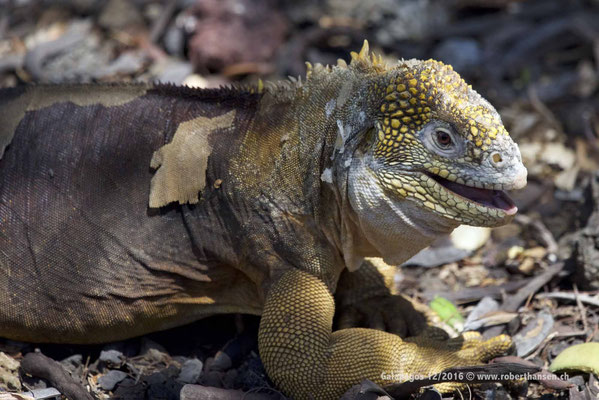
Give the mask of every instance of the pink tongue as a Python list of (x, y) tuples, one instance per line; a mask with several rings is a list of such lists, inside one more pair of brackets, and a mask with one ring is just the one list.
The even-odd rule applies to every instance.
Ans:
[(445, 187), (459, 195), (468, 199), (486, 206), (504, 210), (508, 215), (512, 215), (517, 212), (517, 208), (513, 202), (504, 191), (483, 189), (462, 185), (439, 177), (435, 177), (436, 180)]
[(493, 206), (500, 209), (504, 210), (508, 215), (515, 215), (518, 210), (516, 206), (513, 202), (511, 198), (503, 191), (493, 191), (496, 193), (493, 198)]

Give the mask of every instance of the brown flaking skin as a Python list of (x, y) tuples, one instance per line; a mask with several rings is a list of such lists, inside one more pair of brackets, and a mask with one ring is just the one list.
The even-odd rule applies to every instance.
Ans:
[(150, 208), (159, 208), (174, 202), (181, 204), (196, 204), (200, 193), (205, 186), (207, 164), (212, 149), (209, 138), (212, 133), (220, 129), (232, 127), (235, 115), (235, 110), (223, 115), (211, 118), (205, 117), (199, 117), (180, 124), (171, 142), (158, 149), (152, 156), (150, 166), (157, 170), (152, 178), (149, 202)]

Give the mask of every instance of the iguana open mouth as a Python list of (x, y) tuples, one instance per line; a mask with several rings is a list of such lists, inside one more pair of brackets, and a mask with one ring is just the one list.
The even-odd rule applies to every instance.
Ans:
[(508, 195), (505, 191), (499, 190), (485, 189), (468, 186), (454, 182), (433, 174), (426, 174), (445, 188), (455, 194), (468, 200), (482, 205), (486, 207), (500, 209), (509, 215), (514, 215), (518, 210), (512, 199)]

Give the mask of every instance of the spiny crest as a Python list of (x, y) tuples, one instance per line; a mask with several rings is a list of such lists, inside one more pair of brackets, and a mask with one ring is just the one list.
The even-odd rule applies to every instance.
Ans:
[(367, 40), (365, 40), (362, 48), (359, 53), (353, 52), (350, 53), (351, 59), (349, 66), (344, 59), (337, 59), (337, 63), (333, 68), (329, 65), (324, 65), (319, 63), (313, 64), (306, 62), (306, 66), (307, 70), (305, 78), (310, 79), (313, 75), (317, 75), (321, 73), (329, 73), (334, 72), (336, 68), (345, 69), (353, 69), (365, 73), (371, 72), (382, 73), (390, 70), (388, 66), (381, 55), (377, 55), (369, 52), (369, 45)]
[[(369, 70), (371, 69), (377, 72), (383, 72), (388, 70), (388, 66), (384, 61), (382, 55), (370, 54), (369, 45), (368, 41), (364, 40), (363, 46), (359, 53), (353, 52), (350, 53), (352, 59), (350, 65), (352, 67), (363, 70)], [(344, 60), (342, 64), (345, 64)]]

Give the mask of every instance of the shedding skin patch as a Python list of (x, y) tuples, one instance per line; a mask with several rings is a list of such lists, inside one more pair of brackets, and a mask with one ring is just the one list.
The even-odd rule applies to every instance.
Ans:
[[(33, 86), (27, 87), (21, 95), (1, 105), (0, 120), (0, 160), (2, 157), (5, 149), (10, 143), (20, 123), (25, 116), (27, 112), (39, 110), (60, 103), (70, 102), (81, 107), (94, 105), (98, 104), (108, 108), (123, 105), (145, 94), (153, 86), (149, 85), (123, 85), (119, 86), (105, 85), (85, 85), (59, 85)], [(0, 104), (3, 96), (0, 95)]]
[(196, 204), (199, 200), (199, 194), (206, 185), (206, 171), (208, 163), (208, 158), (212, 150), (209, 140), (210, 135), (216, 130), (231, 127), (235, 117), (235, 111), (231, 111), (215, 118), (199, 117), (180, 124), (171, 142), (163, 146), (154, 153), (151, 162), (151, 167), (157, 169), (151, 181), (151, 187), (148, 205), (152, 208), (158, 208), (174, 202), (181, 204)]
[(347, 101), (354, 93), (353, 86), (353, 82), (350, 80), (344, 82), (339, 92), (339, 94), (336, 100), (337, 108), (342, 108), (343, 106)]

